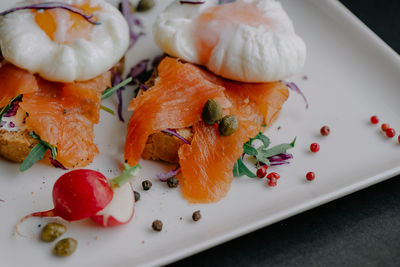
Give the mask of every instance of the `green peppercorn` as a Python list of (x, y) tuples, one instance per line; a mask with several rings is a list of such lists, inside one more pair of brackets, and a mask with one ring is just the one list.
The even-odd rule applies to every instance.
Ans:
[(66, 226), (63, 225), (58, 223), (49, 223), (42, 229), (41, 233), (40, 238), (42, 241), (48, 242), (52, 242), (65, 233), (67, 229)]
[(176, 177), (172, 177), (167, 179), (167, 184), (169, 188), (176, 188), (178, 186), (179, 182), (179, 181)]
[(59, 257), (63, 257), (70, 256), (76, 250), (77, 246), (77, 242), (75, 239), (71, 238), (66, 238), (57, 242), (53, 250), (53, 254)]
[(222, 110), (222, 108), (219, 103), (212, 99), (209, 99), (204, 106), (202, 112), (202, 118), (205, 123), (211, 125), (221, 120), (223, 115)]
[(153, 8), (155, 4), (154, 0), (140, 0), (138, 4), (136, 9), (138, 12), (142, 12), (147, 11)]
[(226, 115), (221, 121), (219, 125), (219, 131), (221, 136), (229, 136), (233, 134), (238, 128), (238, 120), (236, 116), (234, 115)]

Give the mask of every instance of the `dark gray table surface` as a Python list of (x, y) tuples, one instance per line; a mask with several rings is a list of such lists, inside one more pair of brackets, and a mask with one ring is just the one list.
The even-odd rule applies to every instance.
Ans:
[[(177, 266), (340, 266), (400, 266), (400, 175), (384, 182), (303, 213), (267, 227), (182, 260), (173, 264)], [(400, 53), (400, 0), (342, 0), (340, 1), (398, 53)]]

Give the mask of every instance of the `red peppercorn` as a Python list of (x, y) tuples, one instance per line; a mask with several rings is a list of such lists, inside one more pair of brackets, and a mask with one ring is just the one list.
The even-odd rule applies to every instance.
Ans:
[(328, 136), (330, 133), (330, 128), (327, 126), (323, 126), (320, 130), (321, 135), (324, 136)]
[(390, 128), (390, 125), (386, 123), (382, 124), (381, 127), (382, 131), (385, 131)]
[(277, 185), (276, 179), (275, 178), (271, 178), (268, 182), (268, 185), (271, 187), (273, 187)]
[(317, 152), (320, 150), (320, 145), (317, 143), (312, 143), (310, 146), (311, 153), (312, 152), (314, 153)]
[(398, 137), (398, 142), (400, 145), (400, 134)]
[(262, 178), (264, 178), (266, 176), (267, 172), (267, 168), (264, 168), (264, 165), (263, 167), (259, 168), (256, 173), (257, 177)]
[(308, 172), (306, 175), (306, 179), (309, 181), (313, 181), (315, 178), (315, 173), (313, 172)]
[(271, 172), (271, 173), (267, 175), (267, 179), (271, 180), (274, 179), (278, 180), (280, 177), (280, 175), (279, 174), (275, 172)]
[(395, 135), (396, 134), (394, 129), (392, 128), (388, 128), (390, 129), (385, 130), (386, 136), (389, 138), (393, 138)]
[(371, 117), (370, 120), (372, 124), (376, 124), (379, 123), (379, 120), (377, 116), (375, 115)]

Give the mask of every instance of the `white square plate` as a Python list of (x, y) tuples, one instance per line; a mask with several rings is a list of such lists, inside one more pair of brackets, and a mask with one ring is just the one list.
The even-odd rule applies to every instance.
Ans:
[[(130, 224), (120, 227), (107, 229), (99, 228), (89, 221), (67, 223), (68, 230), (64, 237), (73, 237), (78, 240), (78, 249), (70, 258), (60, 259), (52, 256), (51, 251), (53, 245), (40, 242), (37, 238), (41, 225), (58, 219), (30, 219), (21, 226), (21, 231), (33, 238), (29, 239), (13, 235), (13, 227), (20, 218), (34, 211), (52, 209), (51, 190), (54, 181), (64, 172), (39, 163), (23, 174), (18, 172), (19, 165), (0, 160), (0, 167), (0, 205), (0, 266), (117, 266), (158, 265), (168, 263), (218, 244), (384, 180), (400, 173), (400, 145), (394, 140), (385, 138), (376, 126), (369, 124), (370, 115), (376, 114), (399, 131), (400, 67), (400, 57), (394, 52), (338, 2), (334, 0), (282, 0), (284, 6), (294, 22), (297, 31), (304, 39), (308, 48), (308, 58), (304, 70), (291, 80), (296, 82), (306, 94), (311, 106), (307, 111), (300, 97), (293, 93), (285, 105), (279, 119), (266, 133), (274, 143), (291, 141), (294, 136), (299, 137), (293, 153), (295, 157), (290, 165), (275, 168), (282, 176), (276, 188), (269, 188), (263, 179), (235, 178), (228, 196), (216, 204), (190, 205), (182, 198), (178, 189), (169, 189), (162, 183), (156, 181), (155, 174), (172, 167), (158, 163), (142, 161), (143, 171), (133, 184), (141, 194), (141, 200), (137, 203), (135, 216)], [(110, 115), (102, 112), (101, 123), (96, 126), (96, 137), (101, 153), (88, 168), (99, 170), (109, 177), (119, 175), (122, 156), (126, 126)], [(169, 1), (158, 0), (156, 9), (140, 16), (145, 25), (146, 37), (140, 39), (128, 55), (128, 65), (132, 65), (144, 58), (151, 58), (159, 53), (151, 38), (151, 22), (155, 16)], [(160, 218), (164, 224), (163, 232), (158, 233), (151, 231), (151, 222)], [(140, 189), (141, 180), (150, 179), (154, 182), (152, 189), (146, 192)], [(308, 148), (314, 140), (321, 144), (321, 151), (312, 155)], [(327, 137), (321, 137), (318, 130), (324, 125), (329, 125), (332, 133)], [(305, 173), (310, 170), (316, 171), (316, 180), (310, 183), (305, 181)], [(199, 209), (204, 217), (196, 223), (191, 220), (192, 212)], [(12, 5), (14, 0), (0, 2), (1, 11)], [(111, 99), (106, 102), (107, 106), (114, 107), (117, 100)], [(126, 94), (126, 103), (130, 96)], [(309, 79), (303, 80), (305, 74)]]

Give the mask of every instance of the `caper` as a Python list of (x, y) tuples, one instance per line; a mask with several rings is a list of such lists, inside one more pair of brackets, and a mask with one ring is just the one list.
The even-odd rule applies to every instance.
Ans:
[(140, 12), (148, 11), (149, 10), (154, 7), (155, 3), (154, 0), (140, 0), (137, 6), (136, 10)]
[(222, 108), (218, 102), (217, 102), (213, 99), (209, 99), (204, 106), (202, 112), (202, 118), (205, 123), (211, 125), (218, 121), (222, 119), (223, 114), (222, 113)]
[(228, 115), (224, 117), (223, 118), (219, 125), (219, 129), (220, 135), (224, 136), (228, 136), (231, 135), (237, 130), (238, 126), (238, 120), (236, 116), (234, 115)]
[(75, 239), (71, 238), (66, 238), (57, 242), (53, 250), (53, 254), (59, 257), (63, 257), (70, 256), (76, 250), (77, 246), (77, 242)]
[(63, 225), (58, 223), (49, 223), (42, 229), (41, 233), (40, 238), (42, 241), (48, 242), (52, 242), (65, 233), (67, 229), (66, 226)]

